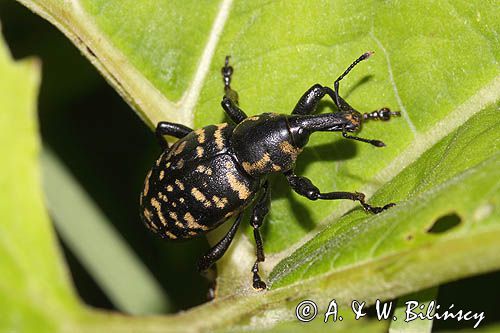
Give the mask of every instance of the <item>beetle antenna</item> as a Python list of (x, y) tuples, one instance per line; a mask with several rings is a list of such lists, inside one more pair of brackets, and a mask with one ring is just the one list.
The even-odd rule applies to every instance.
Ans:
[(369, 58), (370, 56), (374, 54), (374, 51), (368, 51), (363, 54), (358, 58), (335, 80), (334, 85), (335, 97), (337, 106), (340, 105), (339, 96), (339, 81), (341, 81), (358, 63)]
[(388, 121), (391, 117), (392, 116), (399, 116), (402, 114), (398, 111), (391, 111), (388, 107), (387, 109), (386, 107), (379, 110), (374, 111), (370, 113), (364, 113), (363, 115), (363, 119), (366, 120), (377, 120)]
[(385, 147), (386, 145), (382, 141), (376, 140), (367, 139), (359, 137), (348, 135), (347, 132), (343, 131), (342, 134), (343, 137), (347, 139), (351, 139), (367, 143), (371, 144), (377, 147)]

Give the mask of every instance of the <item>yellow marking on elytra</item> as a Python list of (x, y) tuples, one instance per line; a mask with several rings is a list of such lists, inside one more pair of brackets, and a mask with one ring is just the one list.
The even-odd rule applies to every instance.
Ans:
[(229, 161), (226, 161), (225, 163), (225, 167), (229, 169), (233, 167), (233, 163)]
[(163, 151), (156, 161), (156, 165), (157, 167), (160, 166), (162, 160), (164, 155), (165, 155), (165, 151), (164, 153)]
[(200, 146), (199, 145), (196, 149), (197, 157), (199, 158), (203, 156), (204, 152), (204, 148)]
[(152, 214), (150, 210), (146, 209), (144, 209), (144, 215), (147, 221), (151, 223), (152, 219)]
[(274, 164), (273, 163), (272, 167), (274, 171), (281, 171), (282, 167), (281, 169), (281, 166)]
[(158, 217), (163, 225), (164, 226), (168, 223), (162, 213), (161, 208), (161, 203), (155, 198), (151, 198), (151, 204), (155, 209)]
[(200, 144), (204, 143), (205, 141), (205, 131), (202, 127), (202, 129), (199, 129), (195, 131), (196, 136), (197, 134), (197, 139)]
[(182, 197), (180, 197), (179, 200), (180, 203), (184, 203), (185, 199)]
[(200, 192), (198, 188), (194, 187), (193, 189), (192, 187), (191, 193), (196, 200), (200, 202), (202, 202), (205, 207), (210, 207), (211, 205), (211, 203), (205, 196), (202, 192)]
[(207, 167), (203, 165), (199, 165), (196, 169), (196, 171), (201, 172), (199, 173), (204, 173), (208, 175), (212, 175), (212, 170), (211, 168), (207, 168)]
[(165, 174), (164, 170), (161, 170), (159, 176), (159, 180), (162, 180), (164, 178)]
[(184, 188), (184, 184), (179, 180), (177, 179), (176, 178), (175, 183), (179, 188), (180, 190), (184, 190), (185, 186)]
[(168, 202), (168, 199), (166, 195), (161, 192), (159, 192), (158, 195), (159, 199), (165, 202)]
[(176, 236), (171, 232), (167, 230), (165, 230), (165, 235), (171, 239), (175, 239), (178, 237)]
[(171, 163), (172, 162), (167, 162), (165, 167), (168, 168), (170, 167)]
[(177, 204), (175, 202), (173, 202), (171, 203), (172, 207), (175, 207), (173, 208), (177, 207)]
[(205, 167), (207, 166), (201, 165), (199, 165), (196, 167), (196, 171), (200, 172), (198, 173), (203, 173), (210, 176), (212, 175), (212, 169)]
[(182, 223), (180, 222), (176, 213), (174, 212), (169, 212), (169, 216), (174, 220), (176, 226), (181, 227), (179, 228), (183, 228), (184, 227)]
[(145, 197), (148, 193), (149, 189), (149, 183), (152, 171), (153, 170), (150, 170), (147, 175), (145, 180), (143, 194)]
[(173, 191), (173, 187), (170, 185), (169, 184), (166, 188), (166, 189), (168, 192), (172, 192)]
[(177, 162), (176, 167), (176, 168), (181, 169), (184, 165), (184, 159), (181, 159)]
[(262, 157), (261, 159), (253, 163), (245, 162), (242, 163), (243, 168), (249, 173), (251, 173), (256, 170), (260, 171), (264, 169), (267, 165), (270, 161), (271, 162), (270, 156), (266, 151)]
[(225, 123), (217, 125), (217, 129), (214, 133), (215, 142), (218, 149), (221, 150), (224, 148), (224, 139), (222, 136), (222, 128), (223, 130), (226, 126), (227, 128), (227, 123)]
[(154, 223), (150, 222), (151, 223), (147, 223), (146, 225), (148, 228), (156, 233), (158, 231), (158, 227)]
[(157, 199), (153, 197), (154, 198), (151, 198), (150, 202), (153, 207), (158, 211), (162, 210), (161, 209), (161, 204)]
[(184, 141), (180, 143), (177, 147), (174, 152), (174, 155), (177, 155), (181, 153), (184, 149), (187, 143), (187, 141)]
[(147, 221), (145, 224), (148, 228), (149, 229), (155, 232), (159, 231), (158, 230), (158, 228), (156, 225), (152, 220), (152, 212), (147, 209), (144, 210), (144, 215)]
[(253, 117), (249, 117), (244, 120), (246, 121), (255, 121), (259, 119), (259, 117), (257, 116), (251, 116)]
[(196, 221), (192, 215), (189, 212), (184, 215), (184, 219), (187, 223), (189, 229), (197, 229), (208, 230), (208, 227), (207, 227), (196, 222)]
[(247, 186), (243, 183), (238, 180), (234, 174), (230, 173), (227, 175), (229, 182), (230, 186), (232, 190), (238, 193), (238, 197), (242, 200), (246, 199), (250, 196), (250, 192)]
[(198, 234), (197, 232), (193, 231), (189, 230), (191, 231), (188, 231), (188, 233), (190, 236), (194, 236)]
[(224, 208), (227, 203), (228, 203), (228, 199), (226, 197), (220, 198), (218, 196), (214, 196), (213, 195), (212, 200), (215, 204), (217, 208)]
[(303, 150), (295, 147), (287, 141), (282, 141), (279, 146), (281, 150), (285, 153), (293, 156), (294, 154), (295, 156), (297, 155)]

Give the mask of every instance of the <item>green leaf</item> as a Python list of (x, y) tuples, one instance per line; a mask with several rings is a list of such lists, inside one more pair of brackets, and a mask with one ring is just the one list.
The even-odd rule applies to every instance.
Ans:
[(65, 322), (65, 317), (73, 314), (78, 305), (77, 300), (69, 283), (67, 273), (62, 263), (61, 254), (55, 244), (51, 226), (43, 204), (38, 165), (38, 155), (40, 149), (35, 112), (40, 76), (39, 63), (34, 58), (17, 62), (12, 59), (2, 39), (0, 39), (0, 142), (0, 154), (3, 158), (0, 164), (0, 187), (1, 191), (0, 210), (0, 306), (0, 331), (35, 332), (53, 332), (55, 327)]
[[(388, 147), (381, 149), (357, 142), (347, 141), (332, 133), (315, 134), (298, 162), (297, 172), (308, 177), (323, 191), (362, 191), (377, 205), (395, 201), (397, 206), (377, 216), (368, 215), (351, 202), (311, 202), (292, 193), (282, 177), (272, 177), (273, 199), (272, 210), (264, 228), (265, 249), (268, 255), (264, 271), (269, 273), (270, 291), (258, 295), (248, 289), (250, 264), (254, 259), (253, 246), (246, 237), (240, 237), (221, 263), (219, 300), (173, 317), (147, 320), (150, 326), (142, 328), (143, 318), (110, 318), (95, 312), (92, 318), (108, 329), (136, 325), (144, 331), (166, 323), (173, 329), (187, 323), (194, 329), (226, 328), (235, 323), (248, 327), (271, 327), (279, 321), (292, 319), (295, 305), (303, 298), (313, 298), (322, 304), (334, 297), (342, 304), (347, 304), (354, 298), (373, 303), (376, 298), (389, 299), (455, 279), (500, 268), (498, 237), (500, 233), (498, 213), (499, 179), (498, 121), (500, 77), (497, 9), (495, 2), (443, 1), (433, 2), (271, 1), (171, 1), (167, 4), (155, 2), (19, 0), (24, 4), (52, 22), (74, 42), (150, 126), (163, 119), (197, 127), (225, 120), (219, 104), (222, 93), (220, 69), (225, 55), (230, 54), (235, 71), (232, 85), (239, 93), (241, 107), (249, 114), (272, 112), (289, 113), (302, 93), (315, 82), (329, 86), (358, 55), (372, 49), (377, 55), (360, 65), (342, 81), (340, 92), (353, 106), (364, 112), (385, 106), (402, 111), (402, 117), (386, 123), (367, 123), (360, 136), (384, 140)], [(328, 102), (319, 107), (321, 112), (332, 112), (332, 104)]]
[(59, 232), (70, 250), (76, 255), (113, 303), (119, 310), (132, 314), (145, 314), (166, 312), (168, 305), (168, 299), (157, 282), (133, 251), (115, 231), (111, 228), (111, 224), (104, 215), (54, 154), (46, 148), (42, 156), (44, 182), (47, 199), (47, 204)]

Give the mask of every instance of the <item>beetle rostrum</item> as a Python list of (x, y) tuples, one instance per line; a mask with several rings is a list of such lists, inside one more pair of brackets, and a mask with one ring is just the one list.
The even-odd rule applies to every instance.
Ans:
[[(367, 52), (354, 61), (334, 83), (334, 89), (316, 83), (304, 93), (290, 115), (267, 113), (249, 117), (238, 107), (238, 93), (231, 88), (232, 67), (227, 56), (221, 71), (224, 84), (224, 94), (221, 105), (232, 122), (206, 126), (195, 131), (183, 125), (161, 121), (156, 128), (156, 134), (163, 151), (147, 175), (140, 198), (141, 217), (146, 226), (161, 237), (172, 240), (188, 239), (202, 235), (234, 217), (234, 221), (228, 233), (199, 260), (198, 269), (205, 272), (226, 252), (234, 237), (242, 218), (242, 212), (253, 204), (251, 219), (256, 246), (256, 260), (252, 268), (254, 289), (265, 289), (266, 285), (259, 276), (259, 263), (265, 261), (262, 240), (259, 230), (269, 210), (271, 190), (266, 176), (275, 173), (282, 173), (295, 192), (311, 200), (332, 200), (345, 199), (358, 201), (367, 212), (378, 214), (395, 204), (391, 203), (379, 207), (366, 204), (364, 193), (354, 192), (321, 192), (308, 178), (294, 174), (295, 162), (312, 133), (320, 131), (327, 132), (341, 132), (344, 138), (369, 143), (377, 147), (385, 146), (382, 141), (362, 138), (349, 134), (359, 131), (363, 122), (370, 120), (388, 121), (392, 116), (399, 116), (399, 112), (393, 112), (385, 107), (369, 113), (360, 113), (348, 104), (339, 94), (339, 82), (360, 62), (368, 58), (373, 52)], [(336, 113), (314, 114), (318, 104), (325, 95), (329, 96), (338, 109)], [(169, 135), (180, 139), (170, 147), (163, 135)]]

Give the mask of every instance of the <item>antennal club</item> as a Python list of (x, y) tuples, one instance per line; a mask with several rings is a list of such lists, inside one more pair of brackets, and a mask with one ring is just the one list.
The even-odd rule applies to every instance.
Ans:
[(391, 116), (399, 116), (402, 114), (398, 111), (392, 111), (388, 108), (382, 108), (382, 109), (374, 111), (370, 113), (364, 113), (363, 115), (363, 119), (366, 120), (379, 120), (386, 121), (390, 120)]

